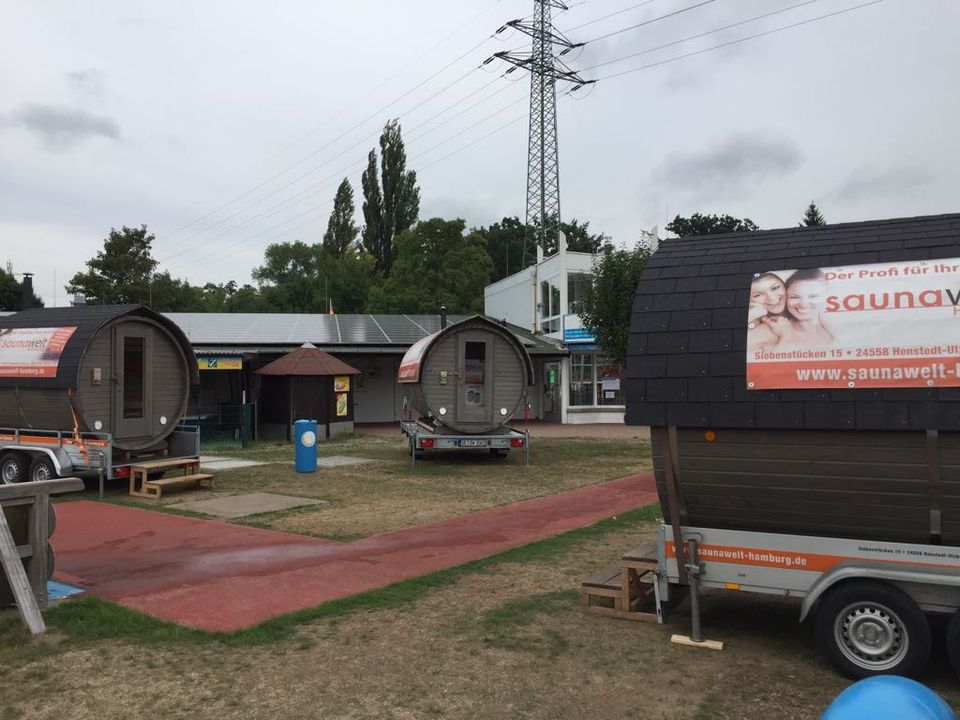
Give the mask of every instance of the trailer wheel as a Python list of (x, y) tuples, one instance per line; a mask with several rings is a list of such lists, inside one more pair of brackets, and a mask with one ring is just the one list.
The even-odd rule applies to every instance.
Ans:
[(59, 476), (51, 459), (43, 454), (35, 458), (31, 464), (29, 472), (29, 479), (34, 482), (54, 479)]
[(4, 484), (14, 484), (26, 481), (28, 475), (29, 463), (29, 459), (25, 454), (17, 452), (8, 452), (0, 456), (0, 478)]
[(507, 458), (509, 454), (509, 449), (497, 448), (490, 448), (489, 453), (492, 456), (499, 458)]
[(951, 619), (948, 626), (946, 637), (947, 651), (950, 663), (956, 675), (960, 678), (960, 610)]
[(881, 582), (855, 581), (839, 585), (825, 597), (816, 615), (815, 632), (818, 642), (831, 664), (843, 675), (855, 679), (881, 674), (916, 675), (926, 666), (931, 651), (931, 632), (925, 615), (907, 594), (896, 588)]

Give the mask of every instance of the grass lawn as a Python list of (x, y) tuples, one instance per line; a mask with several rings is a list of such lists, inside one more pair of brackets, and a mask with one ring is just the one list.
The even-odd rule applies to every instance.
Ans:
[[(343, 455), (374, 460), (368, 464), (319, 469), (315, 475), (294, 472), (292, 445), (263, 445), (246, 450), (233, 448), (222, 451), (226, 456), (263, 461), (269, 464), (215, 472), (215, 489), (170, 493), (158, 501), (136, 501), (128, 496), (124, 482), (108, 483), (108, 500), (150, 508), (163, 508), (186, 501), (254, 491), (321, 499), (323, 504), (292, 510), (251, 516), (234, 522), (339, 540), (349, 540), (446, 519), (470, 512), (547, 495), (652, 469), (648, 442), (633, 440), (574, 439), (542, 439), (532, 441), (530, 464), (525, 466), (523, 452), (513, 451), (507, 459), (491, 458), (486, 450), (440, 453), (411, 467), (405, 439), (398, 433), (397, 437), (357, 436), (319, 445), (319, 456)], [(96, 482), (88, 482), (87, 496), (96, 496)]]

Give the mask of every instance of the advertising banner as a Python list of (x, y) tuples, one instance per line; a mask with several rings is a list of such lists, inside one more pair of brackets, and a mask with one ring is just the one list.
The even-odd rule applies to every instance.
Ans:
[(334, 390), (337, 392), (348, 392), (350, 389), (350, 376), (335, 376), (334, 381)]
[(799, 270), (777, 270), (756, 274), (752, 280), (747, 325), (746, 376), (748, 389), (878, 388), (960, 386), (960, 259), (884, 263)]
[(242, 369), (242, 357), (238, 356), (197, 356), (198, 366), (199, 370), (205, 371), (212, 370), (238, 370)]
[(346, 417), (348, 414), (348, 394), (344, 392), (342, 393), (336, 393), (336, 417)]
[(67, 342), (76, 330), (75, 326), (68, 327), (24, 328), (0, 329), (0, 377), (13, 378), (49, 378), (56, 377), (60, 356)]

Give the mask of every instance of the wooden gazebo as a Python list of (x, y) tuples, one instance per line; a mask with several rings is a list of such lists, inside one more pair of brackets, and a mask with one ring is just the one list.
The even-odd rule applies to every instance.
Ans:
[(263, 378), (259, 393), (261, 436), (266, 437), (291, 439), (294, 420), (299, 419), (316, 419), (318, 423), (317, 435), (321, 440), (353, 431), (353, 376), (360, 374), (359, 370), (306, 342), (298, 349), (268, 364), (256, 371)]

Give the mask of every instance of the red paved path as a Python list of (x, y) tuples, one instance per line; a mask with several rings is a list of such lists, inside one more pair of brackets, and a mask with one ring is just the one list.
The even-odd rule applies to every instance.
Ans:
[(616, 514), (657, 501), (653, 473), (644, 473), (563, 493), (347, 543), (343, 543), (87, 501), (65, 503), (57, 506), (57, 530), (54, 537), (58, 577), (82, 585), (92, 594), (162, 619), (211, 631), (230, 631), (257, 624), (273, 617), (460, 564), (587, 525)]

